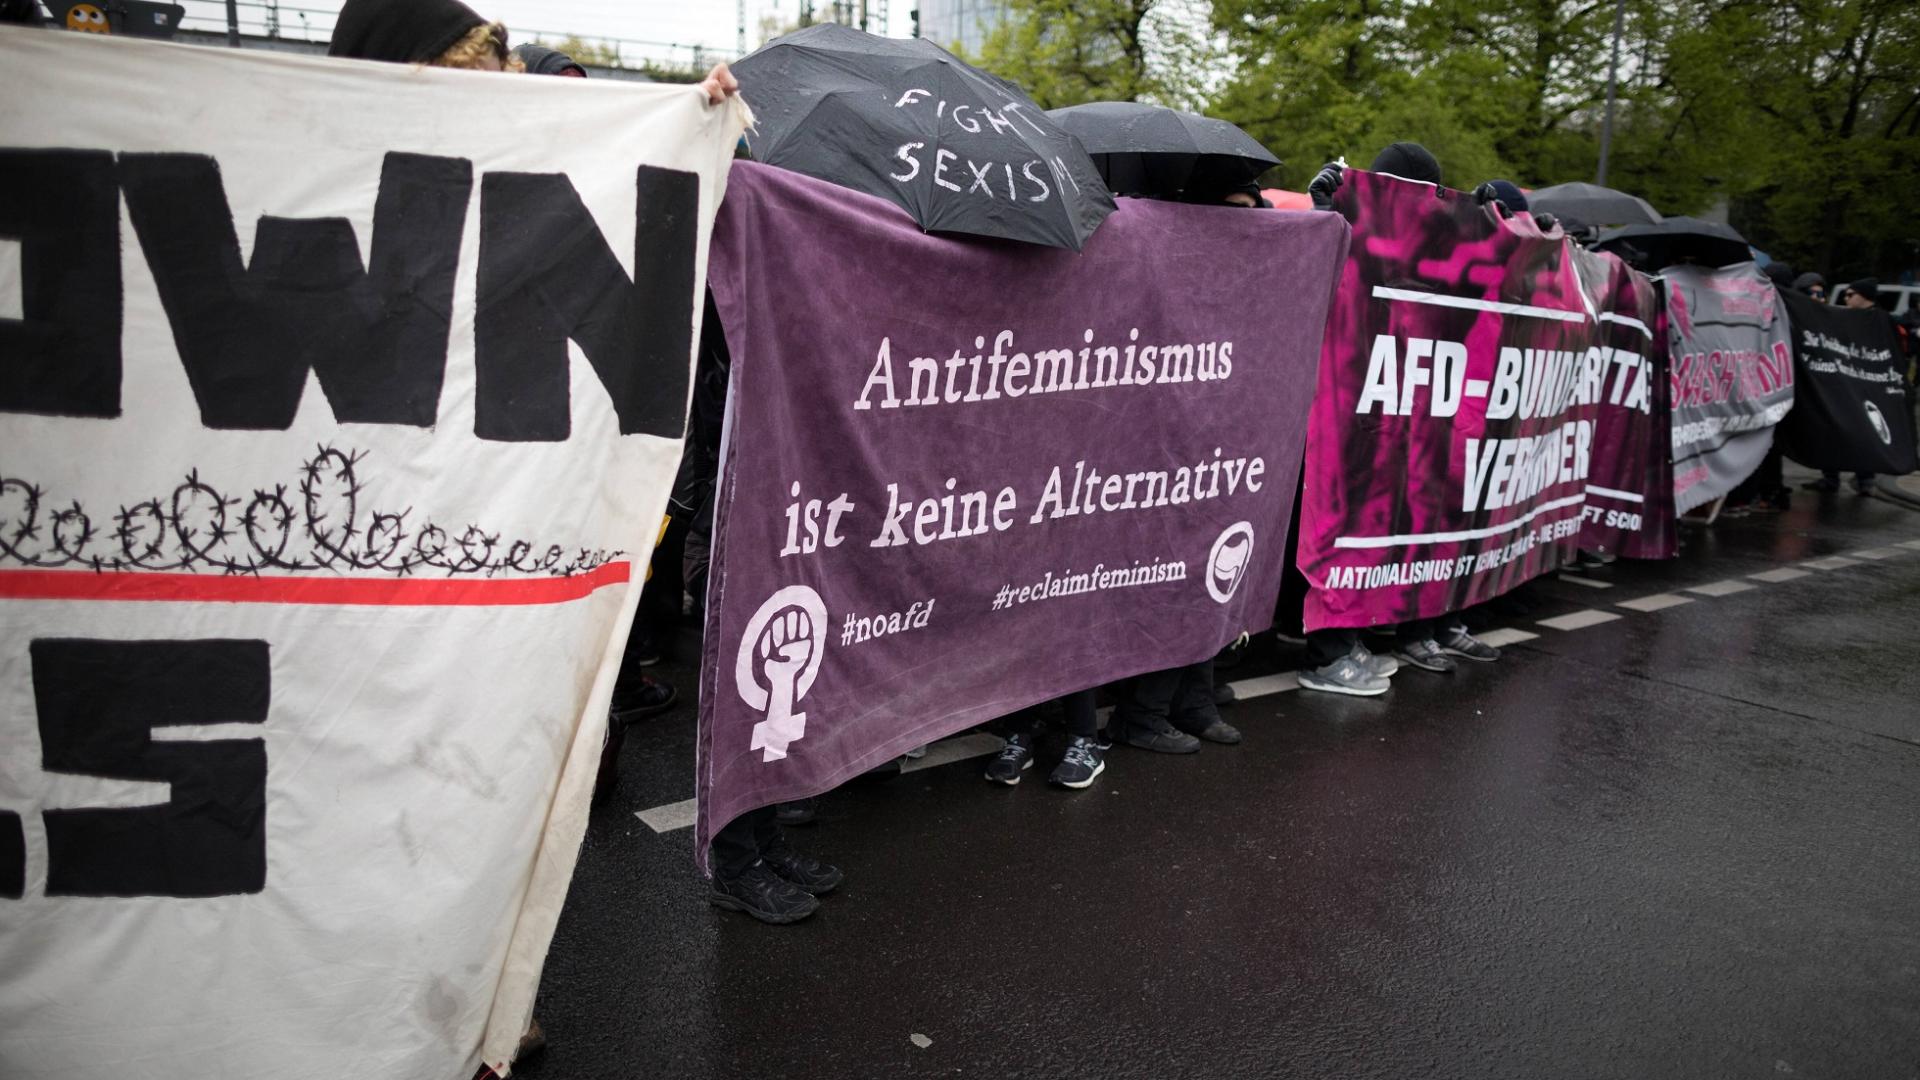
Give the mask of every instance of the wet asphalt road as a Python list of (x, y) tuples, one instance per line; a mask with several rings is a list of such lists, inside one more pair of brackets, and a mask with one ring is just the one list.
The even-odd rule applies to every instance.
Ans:
[[(1014, 790), (982, 783), (977, 759), (838, 790), (794, 842), (845, 867), (850, 880), (808, 923), (775, 929), (708, 907), (691, 861), (691, 828), (657, 834), (634, 813), (691, 795), (693, 720), (689, 707), (630, 731), (619, 794), (595, 814), (536, 1010), (552, 1047), (514, 1075), (549, 1080), (612, 1077), (1025, 1077), (1898, 1078), (1920, 1076), (1920, 548), (1920, 513), (1886, 501), (1798, 492), (1790, 514), (1682, 528), (1687, 548), (1673, 564), (1621, 564), (1593, 575), (1610, 589), (1551, 579), (1534, 586), (1535, 611), (1497, 613), (1490, 625), (1539, 635), (1448, 678), (1404, 670), (1387, 696), (1372, 701), (1284, 691), (1226, 707), (1247, 742), (1180, 758), (1116, 748), (1105, 774), (1085, 793), (1047, 788), (1043, 762)], [(1893, 552), (1780, 582), (1747, 577), (1860, 550)], [(1291, 646), (1269, 644), (1223, 682), (1296, 667)], [(1585, 609), (1622, 617), (1568, 632), (1538, 622)], [(1616, 605), (1658, 593), (1691, 601), (1651, 613)], [(1714, 596), (1686, 590), (1727, 580), (1753, 587)], [(671, 662), (658, 670), (686, 688), (693, 672)]]

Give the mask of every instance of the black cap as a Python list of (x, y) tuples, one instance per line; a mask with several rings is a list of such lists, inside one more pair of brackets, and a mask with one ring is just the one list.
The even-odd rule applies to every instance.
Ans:
[(346, 0), (339, 14), (328, 49), (329, 56), (407, 63), (427, 63), (436, 59), (473, 29), (490, 24), (458, 0)]
[(1814, 287), (1825, 288), (1826, 284), (1824, 277), (1816, 272), (1809, 271), (1801, 274), (1794, 278), (1791, 284), (1792, 289), (1805, 292)]
[(1877, 278), (1867, 277), (1849, 283), (1848, 288), (1850, 292), (1861, 295), (1869, 301), (1877, 303), (1879, 295), (1879, 283)]
[(1778, 287), (1788, 289), (1792, 288), (1796, 275), (1790, 265), (1775, 259), (1767, 265), (1763, 271), (1768, 278), (1774, 282)]
[(1396, 142), (1383, 149), (1376, 157), (1370, 167), (1370, 171), (1389, 174), (1406, 179), (1431, 183), (1437, 185), (1441, 183), (1441, 170), (1436, 158), (1422, 145), (1412, 142)]

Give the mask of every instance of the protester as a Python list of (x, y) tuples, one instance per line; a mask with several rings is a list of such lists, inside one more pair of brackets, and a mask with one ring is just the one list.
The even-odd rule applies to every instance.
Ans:
[[(1846, 308), (1857, 310), (1877, 310), (1879, 295), (1879, 283), (1877, 278), (1868, 277), (1857, 280), (1843, 286), (1835, 301)], [(1825, 470), (1820, 480), (1810, 485), (1811, 489), (1824, 493), (1836, 493), (1840, 487), (1840, 473), (1836, 470)], [(1875, 490), (1876, 476), (1868, 472), (1857, 472), (1853, 478), (1852, 485), (1857, 495), (1871, 495)]]
[[(1095, 692), (1089, 688), (1057, 699), (1064, 713), (1068, 742), (1063, 758), (1047, 778), (1050, 784), (1077, 790), (1089, 787), (1105, 769), (1104, 756), (1100, 747)], [(1027, 709), (1014, 714), (1002, 721), (1006, 744), (986, 766), (985, 777), (988, 781), (1010, 786), (1018, 785), (1024, 771), (1032, 766), (1040, 715), (1037, 709)]]
[[(1722, 510), (1722, 516), (1738, 517), (1750, 514), (1769, 514), (1782, 512), (1790, 507), (1790, 490), (1785, 483), (1783, 475), (1783, 449), (1777, 438), (1752, 474), (1728, 494)], [(1815, 281), (1823, 280), (1816, 274), (1797, 274), (1789, 264), (1775, 259), (1762, 270), (1777, 290), (1783, 292), (1795, 289), (1798, 283), (1811, 278)]]
[(1794, 290), (1802, 292), (1816, 300), (1823, 301), (1827, 299), (1825, 278), (1816, 272), (1809, 271), (1798, 275), (1793, 280), (1791, 286)]

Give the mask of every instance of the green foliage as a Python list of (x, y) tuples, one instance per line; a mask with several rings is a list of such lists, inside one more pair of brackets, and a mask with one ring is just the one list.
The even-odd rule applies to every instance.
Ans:
[(1920, 266), (1920, 3), (1910, 0), (1624, 0), (1335, 0), (1009, 0), (1009, 14), (977, 61), (1025, 87), (1047, 108), (1101, 99), (1158, 101), (1238, 122), (1284, 161), (1267, 181), (1300, 190), (1324, 162), (1342, 156), (1363, 167), (1388, 142), (1414, 139), (1436, 152), (1449, 185), (1464, 188), (1500, 176), (1529, 187), (1595, 178), (1616, 10), (1623, 26), (1615, 122), (1607, 183), (1642, 195), (1670, 214), (1723, 208), (1756, 245), (1799, 266), (1842, 276)]

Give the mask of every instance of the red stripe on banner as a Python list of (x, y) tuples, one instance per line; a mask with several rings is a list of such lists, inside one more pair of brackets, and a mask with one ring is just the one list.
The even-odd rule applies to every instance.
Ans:
[(464, 579), (223, 576), (171, 573), (65, 571), (57, 570), (0, 570), (0, 599), (183, 602), (395, 606), (501, 606), (555, 604), (580, 599), (604, 587), (630, 581), (631, 563), (620, 560), (574, 576), (516, 579)]

